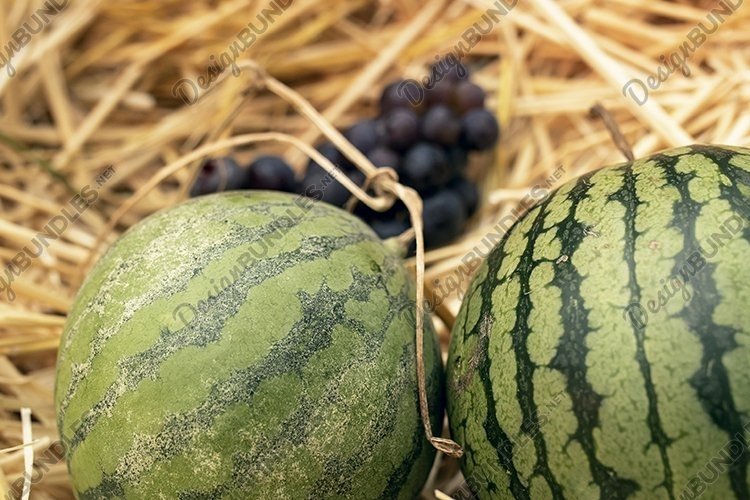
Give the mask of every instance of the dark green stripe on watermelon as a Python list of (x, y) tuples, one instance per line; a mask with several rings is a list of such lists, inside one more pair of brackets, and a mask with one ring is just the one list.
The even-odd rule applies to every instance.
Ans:
[[(637, 344), (636, 358), (643, 378), (644, 389), (648, 400), (648, 410), (647, 421), (651, 436), (651, 443), (658, 447), (660, 457), (664, 471), (664, 479), (663, 486), (669, 498), (674, 499), (674, 488), (671, 468), (667, 450), (673, 439), (667, 437), (662, 426), (658, 408), (658, 398), (655, 391), (648, 357), (645, 351), (644, 330), (636, 324), (632, 324)], [(632, 170), (625, 170), (624, 175), (624, 185), (621, 190), (610, 196), (611, 200), (619, 202), (626, 208), (625, 219), (627, 234), (637, 234), (635, 219), (636, 215), (643, 207), (637, 195), (635, 176)], [(630, 291), (630, 303), (640, 303), (643, 299), (636, 277), (635, 238), (630, 238), (626, 240), (624, 255), (628, 268), (628, 284)], [(663, 157), (658, 157), (657, 164), (666, 168), (675, 162), (675, 158)], [(624, 495), (619, 495), (624, 488), (615, 486), (612, 488), (613, 494), (624, 497), (628, 496), (626, 490)]]
[[(623, 498), (641, 488), (635, 481), (619, 477), (617, 471), (611, 466), (604, 463), (597, 457), (593, 431), (599, 424), (599, 408), (603, 397), (595, 391), (587, 380), (584, 369), (587, 352), (586, 337), (591, 329), (581, 293), (582, 277), (569, 258), (555, 267), (555, 278), (551, 283), (562, 290), (563, 306), (560, 312), (564, 332), (550, 366), (566, 375), (567, 389), (572, 401), (574, 414), (577, 421), (577, 428), (571, 438), (579, 442), (586, 456), (592, 477), (600, 489), (602, 498)], [(562, 242), (561, 255), (574, 255), (580, 244), (591, 229), (575, 219), (575, 210), (579, 202), (587, 197), (590, 189), (589, 176), (581, 181), (571, 190), (569, 197), (573, 203), (569, 216), (558, 225), (557, 234)], [(530, 273), (533, 264), (529, 263), (529, 269), (525, 272)], [(522, 337), (517, 341), (522, 342)]]
[[(688, 308), (681, 315), (693, 326), (692, 331), (698, 335), (703, 346), (702, 364), (689, 381), (701, 401), (705, 412), (710, 416), (715, 425), (732, 437), (738, 435), (743, 447), (747, 449), (747, 440), (744, 434), (744, 426), (747, 422), (747, 416), (741, 416), (736, 408), (726, 369), (722, 360), (724, 353), (737, 347), (735, 336), (738, 332), (731, 328), (714, 323), (711, 319), (715, 309), (719, 304), (719, 292), (713, 279), (714, 264), (707, 262), (704, 269), (693, 277), (693, 283), (701, 293), (695, 295)], [(682, 217), (674, 222), (684, 234), (683, 250), (678, 254), (677, 262), (685, 262), (701, 244), (696, 236), (696, 221), (701, 205), (691, 198), (688, 183), (696, 178), (697, 172), (682, 173), (675, 170), (675, 162), (663, 162), (670, 181), (679, 191), (681, 200), (677, 202), (676, 217)], [(733, 462), (728, 471), (732, 489), (736, 498), (750, 498), (747, 473), (748, 459), (746, 449), (731, 457)], [(720, 154), (711, 156), (722, 171), (726, 169), (727, 155)], [(701, 249), (706, 251), (706, 258), (710, 259), (714, 254), (718, 255), (719, 249), (714, 245), (712, 250), (707, 249), (708, 244)], [(703, 148), (697, 151), (703, 154), (710, 154), (710, 149)], [(742, 205), (742, 197), (731, 196), (725, 199), (736, 199)], [(722, 162), (726, 167), (721, 169)]]

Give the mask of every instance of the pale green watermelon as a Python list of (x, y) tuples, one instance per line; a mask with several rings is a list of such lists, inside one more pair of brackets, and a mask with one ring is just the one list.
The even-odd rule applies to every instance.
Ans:
[(750, 149), (693, 145), (591, 173), (566, 184), (519, 220), (485, 260), (466, 295), (453, 330), (447, 381), (449, 419), (453, 438), (466, 449), (461, 465), (467, 479), (466, 492), (473, 490), (480, 498), (659, 499), (749, 499), (750, 429)]
[[(390, 252), (362, 221), (334, 207), (279, 193), (247, 192), (202, 197), (145, 219), (119, 239), (94, 268), (80, 291), (67, 321), (59, 353), (56, 406), (74, 489), (79, 498), (183, 499), (248, 498), (415, 498), (426, 479), (435, 455), (421, 428), (418, 408), (414, 331), (414, 287), (398, 256)], [(427, 329), (426, 363), (434, 432), (439, 433), (441, 409), (441, 364), (433, 330)]]

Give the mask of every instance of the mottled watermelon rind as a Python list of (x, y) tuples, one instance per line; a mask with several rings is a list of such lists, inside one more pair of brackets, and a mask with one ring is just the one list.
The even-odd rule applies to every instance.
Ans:
[[(698, 145), (665, 151), (640, 160), (599, 170), (567, 183), (520, 219), (487, 257), (468, 290), (453, 329), (447, 369), (448, 413), (452, 436), (466, 451), (461, 463), (467, 482), (465, 490), (489, 498), (749, 498), (747, 442), (750, 428), (750, 266), (750, 150), (738, 147)], [(706, 262), (692, 273), (683, 273), (697, 249)], [(634, 303), (644, 307), (648, 316), (634, 320), (628, 310)], [(681, 279), (689, 294), (678, 293), (675, 278)], [(665, 304), (654, 312), (648, 308), (651, 300)], [(726, 222), (743, 220), (741, 228)]]
[[(76, 495), (81, 499), (108, 498), (415, 498), (426, 480), (435, 452), (426, 440), (419, 417), (415, 362), (414, 321), (401, 311), (414, 305), (414, 287), (399, 258), (388, 250), (362, 221), (326, 203), (300, 203), (288, 194), (264, 192), (243, 192), (201, 197), (145, 219), (120, 238), (95, 266), (80, 290), (66, 323), (59, 353), (55, 398), (60, 430)], [(425, 352), (433, 430), (439, 433), (442, 408), (442, 368), (433, 329), (427, 324)]]

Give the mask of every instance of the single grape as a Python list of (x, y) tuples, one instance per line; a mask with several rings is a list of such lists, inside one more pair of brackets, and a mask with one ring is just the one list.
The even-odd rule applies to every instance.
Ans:
[(209, 159), (203, 164), (197, 178), (190, 191), (190, 196), (193, 197), (224, 191), (242, 189), (245, 176), (243, 171), (232, 157), (222, 157)]
[(460, 197), (452, 191), (446, 189), (424, 199), (423, 213), (425, 246), (429, 248), (435, 248), (449, 243), (462, 233), (467, 217), (466, 210)]
[(430, 78), (436, 81), (446, 79), (452, 82), (456, 82), (470, 78), (470, 73), (467, 67), (453, 58), (452, 59), (444, 58), (431, 66), (430, 71)]
[(290, 166), (281, 158), (277, 156), (266, 155), (259, 157), (250, 164), (246, 176), (244, 187), (251, 189), (274, 190), (288, 192), (293, 192), (296, 186), (294, 173)]
[(451, 109), (444, 105), (437, 105), (430, 108), (421, 119), (421, 132), (423, 137), (428, 141), (447, 146), (457, 143), (461, 132), (461, 122)]
[(454, 102), (456, 86), (456, 83), (448, 78), (443, 78), (440, 80), (433, 83), (433, 87), (425, 91), (426, 103), (430, 106), (441, 105), (452, 106)]
[(470, 81), (466, 80), (459, 83), (456, 88), (455, 97), (455, 102), (456, 110), (459, 115), (463, 115), (470, 111), (483, 108), (485, 104), (486, 93), (481, 87)]
[(363, 203), (358, 203), (355, 208), (354, 214), (369, 223), (376, 220), (383, 221), (387, 221), (395, 219), (409, 221), (409, 215), (408, 210), (401, 200), (396, 200), (390, 208), (384, 211), (377, 211), (372, 209)]
[(450, 147), (446, 148), (446, 153), (451, 170), (455, 173), (459, 173), (463, 171), (468, 164), (468, 152), (462, 147), (458, 145), (455, 145)]
[[(347, 202), (351, 195), (350, 191), (330, 174), (317, 165), (312, 168), (309, 168), (300, 186), (299, 190), (300, 194), (341, 207)], [(364, 184), (364, 175), (358, 171), (352, 171), (345, 174), (360, 187)]]
[(419, 118), (415, 112), (402, 108), (396, 108), (384, 117), (384, 122), (388, 145), (393, 149), (399, 151), (406, 149), (419, 140)]
[(462, 176), (458, 176), (451, 181), (448, 185), (448, 188), (457, 194), (461, 199), (464, 205), (466, 212), (469, 217), (475, 214), (479, 205), (479, 191), (477, 185), (466, 178)]
[(368, 159), (377, 167), (391, 167), (395, 169), (399, 167), (401, 158), (397, 153), (389, 148), (382, 146), (378, 146), (367, 154)]
[(433, 187), (441, 185), (448, 181), (451, 175), (451, 171), (445, 151), (440, 147), (430, 143), (425, 142), (421, 142), (412, 147), (404, 156), (399, 173), (401, 174), (402, 179), (405, 184), (421, 192), (425, 191)]
[(346, 131), (344, 135), (351, 142), (353, 146), (360, 150), (363, 154), (367, 154), (377, 146), (380, 141), (379, 138), (384, 135), (383, 124), (375, 120), (370, 119), (366, 119), (355, 124)]
[[(353, 166), (349, 160), (343, 156), (331, 142), (326, 142), (316, 148), (321, 154), (341, 170), (346, 171), (352, 170)], [(320, 166), (314, 160), (310, 159), (307, 170), (316, 169), (326, 171)]]
[(397, 236), (409, 229), (410, 225), (406, 221), (395, 219), (390, 220), (375, 220), (369, 224), (370, 226), (377, 235), (383, 240)]
[(492, 148), (497, 142), (500, 132), (498, 123), (494, 115), (485, 109), (481, 109), (471, 111), (462, 118), (462, 143), (468, 150), (487, 150)]
[(380, 110), (381, 114), (387, 114), (397, 109), (405, 109), (414, 111), (421, 106), (422, 91), (420, 87), (416, 89), (412, 88), (414, 84), (403, 80), (398, 80), (387, 85), (382, 92), (380, 100)]

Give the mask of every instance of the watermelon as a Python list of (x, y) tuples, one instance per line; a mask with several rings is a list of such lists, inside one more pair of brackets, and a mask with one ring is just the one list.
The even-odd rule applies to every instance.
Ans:
[[(415, 498), (426, 480), (436, 452), (426, 439), (419, 414), (414, 335), (414, 286), (398, 255), (389, 250), (362, 221), (336, 207), (287, 194), (267, 192), (235, 192), (198, 198), (147, 218), (129, 230), (102, 257), (81, 287), (65, 326), (59, 354), (55, 395), (57, 416), (73, 486), (78, 498), (180, 499), (257, 498)], [(441, 425), (442, 367), (434, 332), (429, 327), (424, 339), (427, 388), (436, 432)]]
[(480, 498), (621, 498), (707, 499), (750, 498), (748, 441), (750, 437), (750, 291), (750, 150), (736, 147), (692, 146), (671, 150), (585, 175), (565, 184), (520, 218), (487, 256), (472, 281), (454, 325), (447, 368), (447, 406), (452, 437), (466, 450), (461, 463), (466, 482), (458, 498), (475, 493)]

